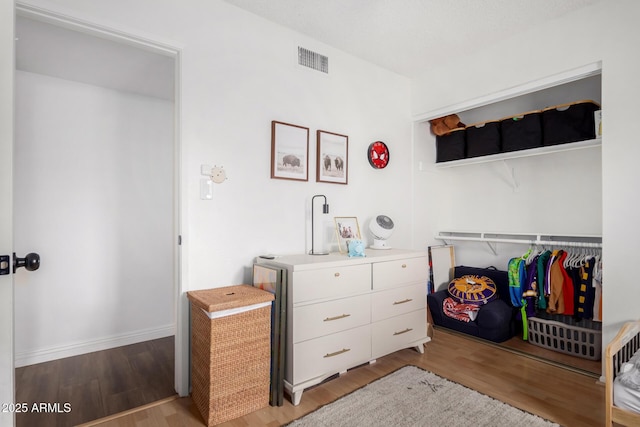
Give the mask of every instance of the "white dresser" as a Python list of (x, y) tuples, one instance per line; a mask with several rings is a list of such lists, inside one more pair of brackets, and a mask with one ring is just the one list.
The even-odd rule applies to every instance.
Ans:
[(366, 257), (350, 258), (345, 254), (283, 256), (272, 260), (258, 259), (260, 263), (278, 266), (287, 269), (287, 325), (285, 385), (294, 405), (299, 405), (303, 390), (333, 375), (401, 349), (414, 347), (422, 353), (424, 344), (430, 340), (427, 333), (426, 296), (428, 272), (427, 251), (391, 250), (369, 250)]

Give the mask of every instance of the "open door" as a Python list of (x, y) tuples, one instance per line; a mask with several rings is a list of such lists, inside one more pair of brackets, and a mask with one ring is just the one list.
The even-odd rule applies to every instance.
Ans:
[[(12, 261), (13, 247), (12, 224), (12, 170), (13, 148), (13, 114), (14, 62), (14, 2), (0, 2), (0, 67), (0, 257), (0, 271), (7, 274), (0, 274), (0, 404), (7, 405), (14, 403), (13, 306), (13, 268)], [(7, 408), (1, 407), (0, 412), (0, 426), (13, 426), (15, 422), (14, 413)]]

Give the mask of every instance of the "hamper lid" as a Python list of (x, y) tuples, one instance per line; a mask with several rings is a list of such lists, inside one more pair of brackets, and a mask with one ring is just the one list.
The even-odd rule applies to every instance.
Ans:
[(210, 313), (272, 301), (274, 298), (274, 294), (249, 285), (244, 284), (211, 289), (192, 291), (187, 292), (188, 299), (196, 306)]
[(547, 107), (541, 111), (546, 112), (550, 110), (558, 110), (562, 111), (567, 109), (572, 106), (576, 105), (587, 104), (593, 105), (595, 107), (600, 108), (600, 104), (592, 100), (579, 100), (577, 101), (560, 104)]
[(513, 121), (517, 121), (522, 119), (526, 116), (535, 115), (540, 115), (542, 112), (542, 110), (532, 110), (530, 111), (529, 111), (514, 115), (506, 117), (505, 117), (499, 120), (503, 122), (511, 120)]

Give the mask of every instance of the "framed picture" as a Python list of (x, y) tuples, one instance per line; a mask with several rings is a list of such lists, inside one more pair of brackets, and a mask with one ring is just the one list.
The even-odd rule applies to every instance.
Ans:
[(305, 127), (276, 121), (272, 121), (271, 138), (271, 178), (308, 181), (308, 159), (309, 129)]
[(361, 236), (358, 221), (356, 217), (334, 217), (335, 227), (338, 243), (340, 253), (344, 253), (348, 252), (348, 244), (351, 239), (361, 239)]
[(317, 172), (316, 181), (341, 184), (347, 184), (348, 180), (348, 136), (319, 130), (317, 132), (317, 165), (316, 170)]

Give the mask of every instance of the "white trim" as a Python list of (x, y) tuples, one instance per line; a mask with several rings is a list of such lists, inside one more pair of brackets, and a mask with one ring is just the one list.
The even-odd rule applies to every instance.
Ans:
[(568, 83), (588, 77), (601, 74), (602, 70), (602, 62), (598, 61), (584, 66), (553, 75), (545, 78), (507, 89), (463, 102), (416, 115), (413, 118), (414, 122), (423, 122), (431, 119), (480, 107), (552, 87)]
[(16, 353), (15, 358), (15, 366), (20, 367), (83, 354), (137, 343), (175, 335), (176, 329), (176, 324), (142, 330), (129, 333), (104, 337), (99, 339), (81, 342), (60, 346), (47, 348), (39, 350)]
[(136, 33), (132, 31), (127, 32), (119, 30), (114, 27), (96, 23), (86, 19), (78, 18), (27, 4), (17, 2), (15, 8), (16, 14), (65, 28), (85, 33), (106, 39), (123, 43), (169, 56), (174, 56), (176, 52), (182, 49), (181, 45), (173, 41), (160, 41), (156, 35), (144, 35)]

